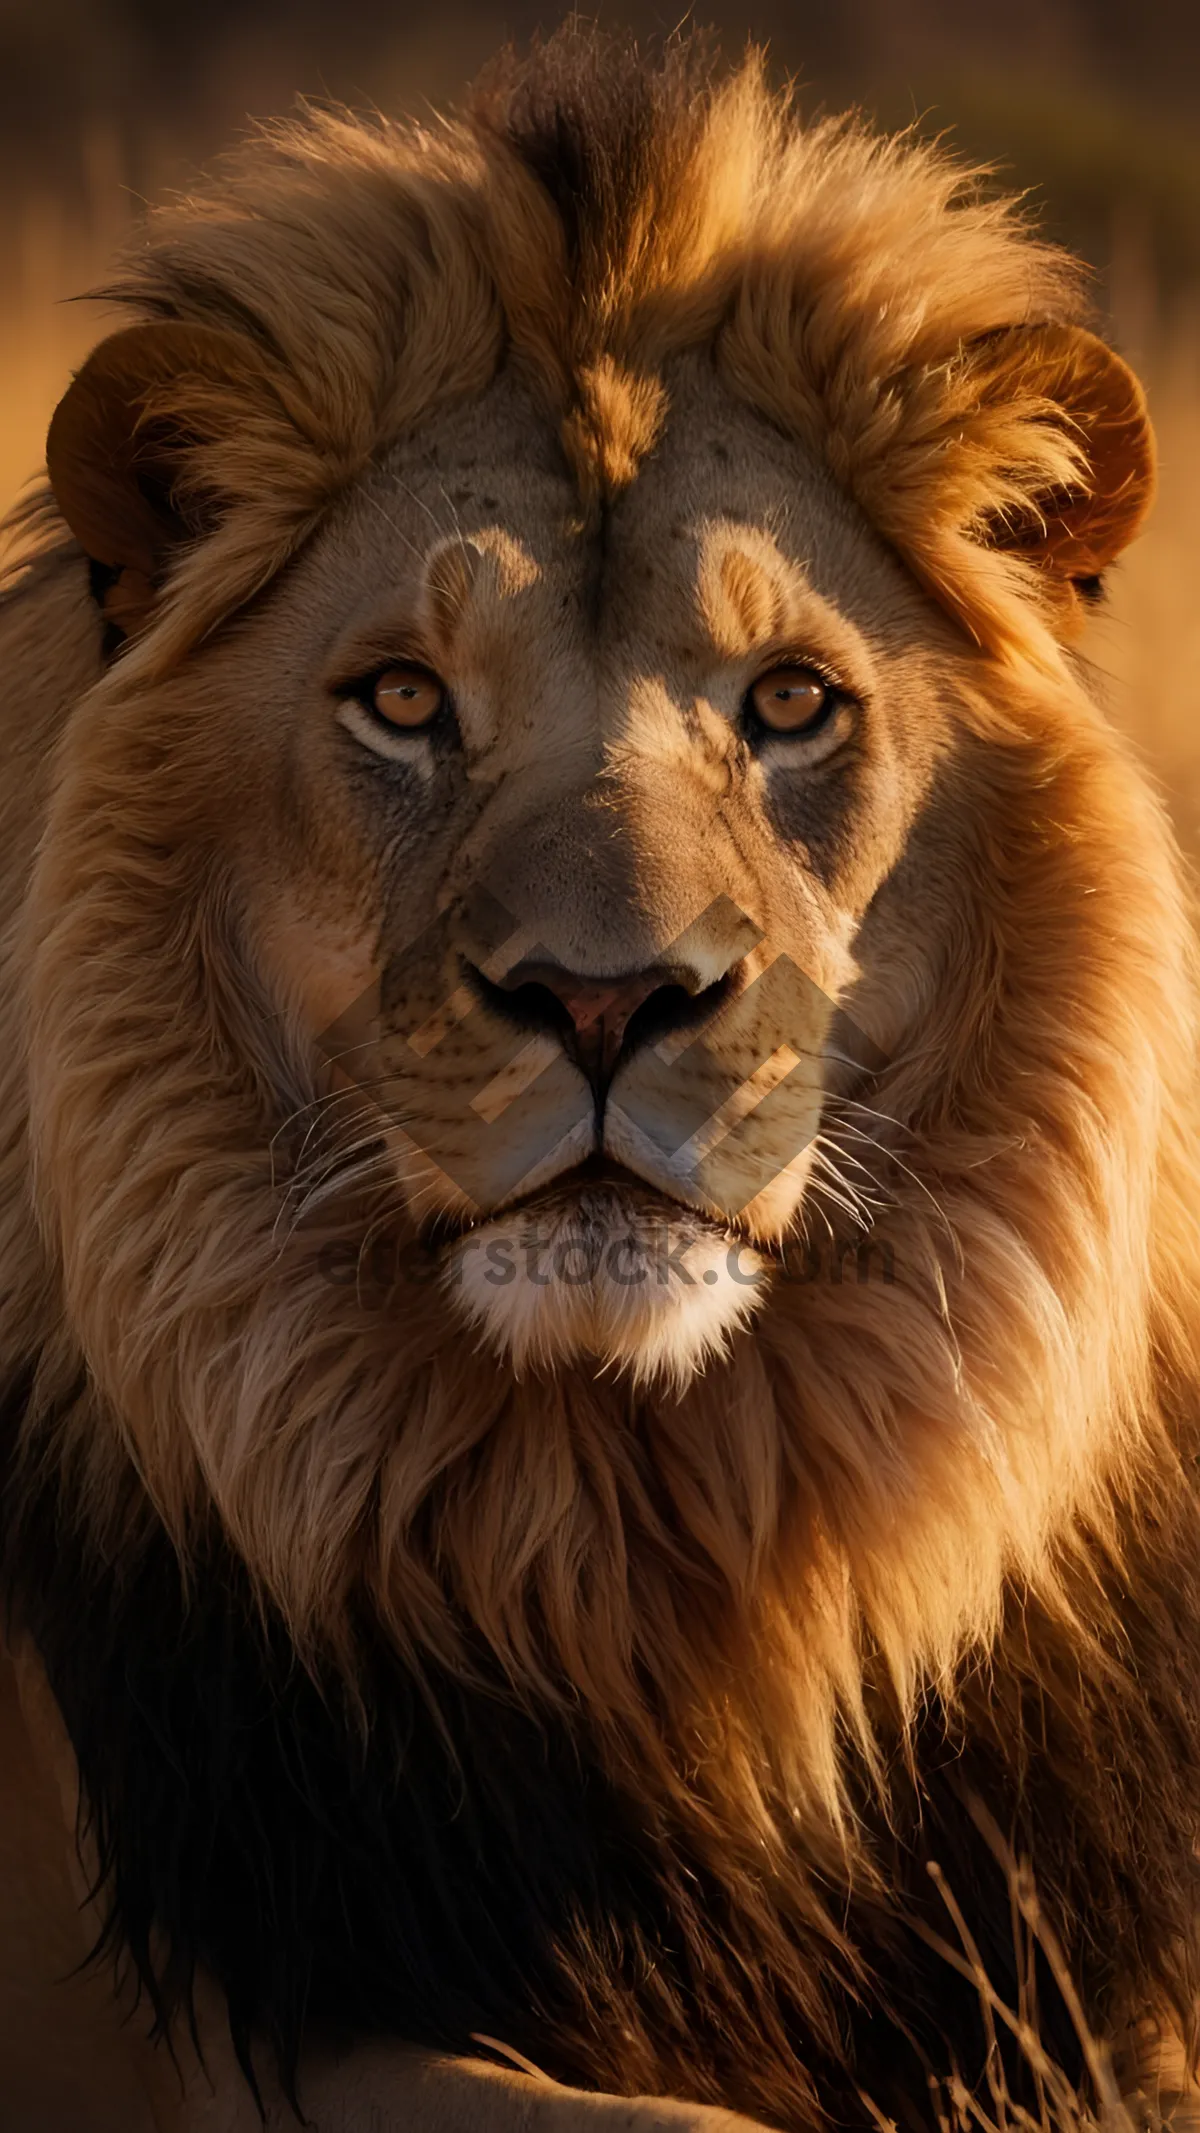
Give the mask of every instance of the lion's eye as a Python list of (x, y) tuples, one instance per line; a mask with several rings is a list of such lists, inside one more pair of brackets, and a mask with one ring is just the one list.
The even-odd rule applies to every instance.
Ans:
[(336, 690), (338, 722), (362, 745), (377, 755), (405, 766), (409, 771), (428, 767), (429, 748), (420, 745), (450, 706), (449, 691), (436, 674), (421, 665), (396, 663), (356, 683), (346, 684)]
[(749, 692), (747, 708), (757, 722), (771, 733), (800, 736), (821, 731), (847, 699), (818, 673), (809, 668), (784, 666), (773, 669), (756, 681)]
[(375, 715), (392, 727), (413, 730), (429, 726), (447, 702), (445, 689), (436, 676), (421, 667), (395, 666), (387, 669), (378, 676), (364, 695)]

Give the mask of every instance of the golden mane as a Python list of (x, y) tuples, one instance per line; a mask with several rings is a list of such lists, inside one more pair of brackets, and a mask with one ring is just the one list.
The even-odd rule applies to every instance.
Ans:
[(654, 440), (664, 404), (660, 370), (673, 351), (708, 343), (733, 389), (812, 447), (920, 575), (989, 642), (1011, 633), (1032, 651), (1034, 574), (978, 537), (1006, 517), (1017, 522), (1078, 481), (1086, 441), (1058, 419), (1043, 376), (996, 379), (992, 337), (1009, 326), (1052, 326), (1083, 315), (1083, 279), (1075, 261), (1032, 236), (1011, 200), (990, 195), (982, 178), (916, 137), (880, 138), (852, 116), (799, 125), (790, 94), (771, 93), (756, 49), (730, 74), (715, 74), (696, 45), (673, 45), (659, 68), (590, 34), (562, 34), (528, 65), (500, 65), (463, 116), (426, 127), (319, 110), (261, 131), (208, 191), (153, 216), (148, 239), (104, 296), (138, 313), (232, 332), (243, 340), (242, 375), (204, 376), (202, 365), (161, 387), (153, 412), (176, 415), (196, 436), (190, 479), (199, 496), (237, 509), (176, 586), (176, 620), (144, 655), (162, 663), (246, 597), (300, 544), (334, 496), (392, 442), (444, 403), (478, 395), (503, 362), (515, 362), (538, 388), (589, 493), (623, 484)]
[[(998, 378), (994, 338), (1005, 328), (1053, 329), (1081, 315), (1079, 274), (939, 150), (833, 119), (802, 127), (754, 55), (720, 78), (678, 52), (653, 71), (571, 38), (490, 80), (466, 115), (425, 129), (314, 112), (258, 138), (205, 195), (159, 215), (113, 293), (131, 312), (235, 336), (243, 368), (193, 366), (150, 402), (190, 439), (180, 498), (207, 530), (177, 564), (155, 623), (104, 676), (91, 661), (87, 748), (62, 744), (31, 889), (11, 885), (4, 1060), (3, 1369), (32, 1372), (20, 1489), (46, 1470), (68, 1474), (91, 1549), (134, 1557), (157, 1520), (198, 1576), (216, 1530), (306, 1657), (354, 1676), (364, 1616), (413, 1664), (469, 1679), (483, 1650), (519, 1702), (587, 1713), (611, 1769), (684, 1820), (782, 1975), (795, 1958), (763, 1887), (794, 1844), (822, 1874), (871, 1873), (856, 1824), (862, 1796), (933, 1693), (984, 1723), (980, 1669), (1021, 1612), (1039, 1615), (1057, 1664), (1121, 1666), (1111, 1593), (1177, 1499), (1193, 1442), (1200, 1257), (1194, 957), (1182, 875), (1161, 810), (1057, 642), (1059, 609), (1034, 563), (993, 540), (996, 525), (1041, 514), (1083, 478), (1087, 444), (1057, 417), (1041, 372)], [(448, 1307), (402, 1313), (325, 1278), (322, 1247), (359, 1238), (374, 1209), (326, 1209), (320, 1231), (287, 1232), (271, 1150), (282, 1119), (317, 1095), (314, 1062), (289, 1048), (244, 974), (219, 850), (195, 836), (197, 756), (105, 737), (106, 706), (153, 701), (200, 643), (287, 563), (354, 478), (440, 404), (476, 397), (504, 364), (519, 366), (564, 440), (586, 508), (600, 509), (655, 445), (674, 354), (704, 345), (736, 393), (810, 447), (977, 643), (976, 783), (962, 795), (962, 918), (943, 989), (876, 1092), (893, 1280), (780, 1288), (755, 1330), (679, 1397), (579, 1374), (514, 1382), (468, 1349)], [(75, 701), (90, 656), (78, 617), (58, 702)], [(49, 607), (53, 557), (6, 597)], [(22, 680), (31, 704), (47, 686), (37, 649)], [(646, 2041), (629, 2080), (663, 2075)]]

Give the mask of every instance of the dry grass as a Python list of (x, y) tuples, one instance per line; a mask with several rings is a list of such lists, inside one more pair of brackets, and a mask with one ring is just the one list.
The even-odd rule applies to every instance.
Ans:
[[(1088, 2029), (1061, 1944), (1042, 1911), (1029, 1864), (1018, 1860), (982, 1804), (975, 1801), (971, 1811), (1008, 1881), (1011, 1923), (1019, 1983), (1017, 2006), (1011, 2006), (997, 1993), (953, 1891), (935, 1861), (928, 1866), (948, 1916), (945, 1937), (926, 1929), (922, 1937), (978, 1992), (988, 2050), (984, 2083), (973, 2089), (956, 2077), (931, 2083), (931, 2112), (938, 2133), (1136, 2133), (1165, 2133), (1156, 2102), (1144, 2095), (1124, 2096), (1111, 2051)], [(1086, 2090), (1077, 2090), (1043, 2047), (1039, 2031), (1037, 1981), (1039, 1966), (1050, 1972), (1075, 2029), (1086, 2074)], [(1006, 2069), (1003, 2042), (1013, 2046), (1032, 2089), (1029, 2103), (1014, 2097)]]

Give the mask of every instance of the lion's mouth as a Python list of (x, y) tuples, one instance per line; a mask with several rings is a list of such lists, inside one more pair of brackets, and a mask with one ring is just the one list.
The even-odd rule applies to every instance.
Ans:
[(581, 1203), (595, 1195), (608, 1195), (663, 1222), (684, 1217), (693, 1225), (726, 1235), (734, 1225), (709, 1215), (598, 1150), (576, 1164), (527, 1191), (515, 1193), (493, 1207), (475, 1212), (442, 1212), (432, 1216), (422, 1230), (422, 1242), (432, 1249), (451, 1247), (477, 1227), (503, 1220), (518, 1222), (535, 1219), (539, 1213), (577, 1200)]

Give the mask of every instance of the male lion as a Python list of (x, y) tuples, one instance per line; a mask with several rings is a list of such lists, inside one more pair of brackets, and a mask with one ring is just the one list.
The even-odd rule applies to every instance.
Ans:
[[(325, 2127), (698, 2125), (732, 2109), (797, 2132), (986, 2107), (1005, 2090), (1048, 2113), (1173, 2055), (1184, 2091), (1195, 2040), (1200, 1811), (1196, 994), (1181, 872), (1159, 805), (1091, 699), (1075, 641), (1085, 602), (1148, 508), (1153, 454), (1141, 391), (1083, 323), (1080, 273), (938, 151), (834, 121), (804, 127), (752, 58), (724, 75), (684, 42), (656, 63), (574, 31), (489, 77), (465, 116), (424, 129), (314, 115), (260, 138), (207, 195), (158, 216), (115, 292), (136, 320), (101, 343), (60, 405), (5, 603), (4, 1568), (14, 1660), (6, 1829), (27, 1834), (6, 1895), (5, 2092), (20, 2127), (239, 2126), (297, 2103)], [(116, 1961), (69, 1976), (95, 1930)]]

